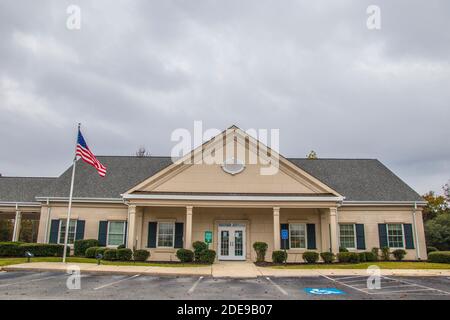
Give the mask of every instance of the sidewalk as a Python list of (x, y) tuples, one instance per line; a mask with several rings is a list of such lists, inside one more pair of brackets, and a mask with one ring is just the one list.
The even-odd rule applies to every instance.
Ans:
[[(188, 267), (122, 266), (102, 265), (87, 263), (72, 263), (64, 264), (60, 262), (35, 262), (6, 266), (1, 269), (4, 271), (23, 271), (46, 272), (66, 272), (69, 266), (79, 266), (81, 273), (114, 274), (120, 274), (133, 275), (137, 274), (163, 276), (210, 276), (220, 278), (226, 277), (239, 278), (255, 278), (260, 276), (269, 277), (312, 277), (340, 275), (351, 276), (363, 276), (368, 274), (365, 269), (277, 269), (266, 267), (258, 267), (251, 262), (243, 261), (222, 261), (214, 263), (212, 266)], [(450, 270), (434, 269), (381, 269), (381, 274), (385, 276), (445, 276), (450, 277)]]

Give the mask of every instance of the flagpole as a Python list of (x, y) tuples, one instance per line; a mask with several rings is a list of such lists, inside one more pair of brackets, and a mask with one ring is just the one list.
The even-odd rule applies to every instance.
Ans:
[[(74, 182), (75, 175), (76, 161), (76, 150), (75, 148), (75, 153), (73, 161), (73, 165), (71, 181), (70, 192), (68, 210), (65, 232), (64, 244), (63, 259), (63, 263), (67, 262), (66, 261), (67, 250), (68, 242), (68, 238), (70, 222), (72, 203), (73, 194)], [(78, 142), (78, 132), (79, 134), (81, 124), (79, 123), (78, 122), (77, 140)], [(76, 145), (77, 147), (77, 142)]]

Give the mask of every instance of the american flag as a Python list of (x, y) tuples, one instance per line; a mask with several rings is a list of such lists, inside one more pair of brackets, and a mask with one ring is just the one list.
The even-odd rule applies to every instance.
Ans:
[(86, 143), (86, 142), (80, 130), (78, 132), (78, 137), (76, 151), (76, 156), (80, 156), (84, 162), (85, 162), (93, 166), (97, 171), (100, 176), (103, 177), (106, 175), (106, 167), (100, 163), (94, 155), (90, 150)]

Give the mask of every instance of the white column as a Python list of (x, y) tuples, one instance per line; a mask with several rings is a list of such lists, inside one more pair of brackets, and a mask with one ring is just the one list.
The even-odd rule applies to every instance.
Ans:
[(128, 227), (127, 244), (127, 248), (134, 250), (135, 246), (135, 234), (136, 226), (135, 228), (136, 222), (136, 206), (134, 205), (129, 205), (128, 208)]
[(338, 239), (337, 229), (338, 225), (337, 216), (337, 208), (330, 208), (330, 229), (331, 249), (332, 253), (336, 254), (339, 252)]
[(13, 236), (12, 241), (19, 241), (19, 237), (21, 228), (21, 213), (17, 208), (16, 210), (15, 220), (14, 223)]
[(330, 245), (329, 241), (330, 237), (329, 236), (329, 223), (328, 214), (325, 212), (320, 212), (320, 220), (321, 240), (321, 250), (322, 252), (326, 252), (330, 251)]
[(193, 207), (191, 206), (187, 206), (186, 209), (186, 216), (185, 235), (184, 248), (187, 249), (191, 249), (192, 247), (192, 223)]
[(280, 250), (280, 208), (278, 207), (274, 207), (273, 210), (274, 238), (273, 246), (274, 246), (273, 250)]

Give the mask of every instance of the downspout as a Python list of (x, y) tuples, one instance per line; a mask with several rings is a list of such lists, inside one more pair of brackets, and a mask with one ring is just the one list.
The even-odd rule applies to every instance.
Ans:
[(46, 223), (44, 239), (44, 243), (49, 243), (49, 228), (50, 220), (51, 210), (49, 204), (49, 199), (48, 197), (46, 202), (47, 206), (47, 219)]
[(418, 239), (416, 222), (416, 218), (417, 202), (414, 202), (413, 217), (413, 221), (414, 235), (416, 247), (416, 255), (418, 260), (421, 260), (420, 253), (420, 247)]

